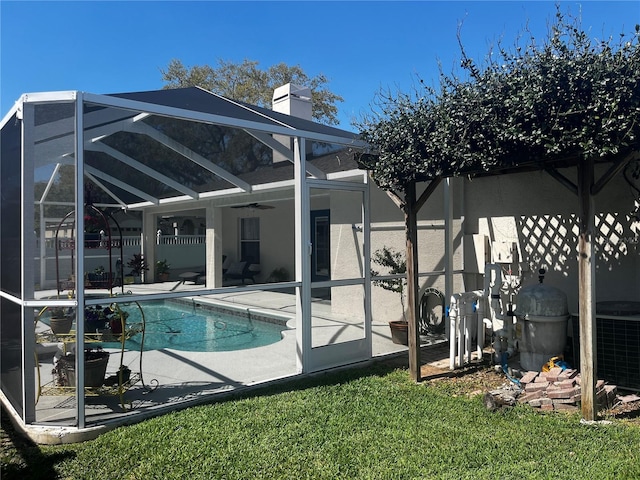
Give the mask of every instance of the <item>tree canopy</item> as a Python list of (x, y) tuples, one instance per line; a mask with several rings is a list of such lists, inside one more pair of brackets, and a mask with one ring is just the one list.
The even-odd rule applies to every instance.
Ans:
[(259, 68), (258, 62), (245, 59), (242, 63), (235, 63), (219, 59), (216, 68), (209, 65), (196, 65), (190, 68), (184, 66), (180, 60), (172, 59), (166, 70), (161, 70), (163, 80), (167, 83), (164, 88), (173, 88), (198, 86), (231, 99), (271, 109), (273, 90), (278, 87), (290, 83), (311, 88), (313, 100), (313, 118), (319, 122), (329, 125), (334, 125), (338, 124), (336, 103), (344, 101), (342, 97), (330, 91), (327, 87), (329, 80), (325, 75), (320, 74), (310, 78), (299, 65), (289, 66), (283, 63), (276, 64), (264, 70)]
[(506, 48), (499, 42), (494, 55), (481, 64), (468, 57), (460, 40), (462, 76), (440, 72), (439, 87), (429, 87), (423, 81), (410, 93), (378, 93), (376, 109), (358, 122), (363, 138), (372, 145), (376, 155), (362, 156), (361, 166), (371, 171), (374, 180), (385, 189), (401, 190), (411, 182), (449, 176), (479, 173), (522, 165), (542, 166), (590, 158), (596, 161), (607, 161), (640, 149), (640, 26), (636, 25), (634, 33), (622, 33), (619, 38), (597, 39), (583, 31), (579, 20), (563, 14), (558, 8), (547, 39), (540, 43), (530, 34), (524, 36), (527, 44)]

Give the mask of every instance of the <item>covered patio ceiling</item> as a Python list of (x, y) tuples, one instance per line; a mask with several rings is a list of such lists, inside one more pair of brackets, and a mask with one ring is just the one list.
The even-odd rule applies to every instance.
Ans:
[[(74, 92), (59, 92), (23, 95), (22, 102), (34, 104), (34, 138), (35, 160), (36, 203), (44, 205), (74, 205), (73, 189), (60, 187), (66, 171), (67, 186), (75, 167), (75, 98), (83, 98), (83, 117), (78, 124), (83, 130), (85, 189), (92, 198), (84, 199), (102, 207), (132, 209), (213, 199), (229, 205), (230, 197), (292, 186), (294, 175), (293, 137), (306, 138), (307, 176), (325, 180), (340, 172), (359, 169), (353, 154), (367, 145), (354, 133), (228, 99), (197, 87), (178, 89), (102, 95)], [(14, 109), (16, 115), (22, 116), (19, 101)], [(10, 111), (2, 124), (13, 118)]]

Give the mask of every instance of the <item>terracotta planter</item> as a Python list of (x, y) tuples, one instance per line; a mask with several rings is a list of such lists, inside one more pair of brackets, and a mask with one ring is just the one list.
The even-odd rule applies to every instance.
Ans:
[(63, 317), (55, 317), (50, 318), (49, 324), (52, 331), (55, 335), (67, 334), (70, 332), (73, 322), (73, 316), (65, 316)]
[(391, 337), (394, 344), (408, 345), (408, 322), (402, 321), (390, 321), (389, 324), (391, 331)]
[(157, 275), (159, 283), (160, 282), (165, 282), (169, 280), (169, 273), (160, 273)]

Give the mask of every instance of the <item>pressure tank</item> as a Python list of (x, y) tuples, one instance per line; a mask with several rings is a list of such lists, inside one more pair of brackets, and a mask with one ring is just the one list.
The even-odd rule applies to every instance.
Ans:
[(568, 307), (566, 293), (554, 287), (541, 283), (545, 273), (541, 270), (540, 283), (523, 287), (517, 295), (515, 313), (518, 324), (518, 337), (521, 367), (526, 370), (541, 371), (543, 365), (548, 362), (551, 358), (563, 355), (567, 339)]

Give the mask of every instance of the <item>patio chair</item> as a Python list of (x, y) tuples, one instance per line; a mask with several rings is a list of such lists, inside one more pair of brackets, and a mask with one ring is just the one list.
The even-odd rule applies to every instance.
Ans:
[(257, 273), (251, 269), (253, 264), (247, 261), (238, 261), (230, 264), (224, 275), (225, 280), (242, 280), (243, 285), (246, 279), (250, 279), (255, 282), (254, 278)]
[(181, 280), (183, 285), (186, 281), (190, 281), (195, 284), (204, 283), (204, 279), (206, 279), (206, 273), (204, 265), (202, 268), (196, 269), (194, 271), (190, 271), (184, 272), (178, 275)]
[(227, 271), (232, 262), (231, 263), (231, 259), (225, 255), (223, 255), (222, 260), (223, 258), (222, 267), (223, 277), (225, 273), (226, 274)]

